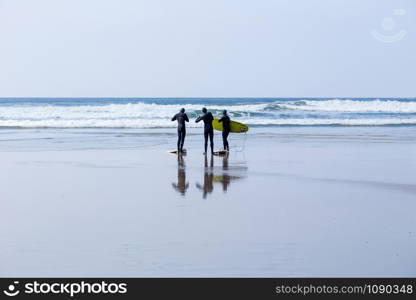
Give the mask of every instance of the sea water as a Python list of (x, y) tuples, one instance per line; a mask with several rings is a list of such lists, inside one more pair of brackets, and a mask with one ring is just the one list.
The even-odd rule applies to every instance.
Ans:
[[(0, 98), (0, 127), (25, 128), (159, 128), (176, 127), (169, 119), (183, 106), (191, 119), (200, 114), (203, 106), (207, 107), (214, 115), (218, 115), (222, 110), (227, 109), (231, 118), (252, 126), (295, 126), (299, 125), (310, 126), (324, 125), (339, 126), (375, 126), (398, 125), (416, 125), (416, 98), (396, 98), (376, 99), (364, 98), (344, 99), (292, 98), (288, 99), (280, 98), (67, 98)], [(192, 121), (189, 126), (197, 126)]]
[[(0, 149), (7, 150), (19, 149), (84, 148), (119, 148), (152, 145), (156, 143), (168, 143), (175, 138), (176, 133), (174, 128), (178, 125), (170, 119), (180, 108), (184, 107), (190, 118), (188, 134), (200, 134), (200, 130), (194, 129), (203, 125), (193, 121), (205, 106), (217, 117), (225, 108), (232, 119), (246, 124), (251, 127), (248, 136), (275, 135), (279, 137), (313, 137), (324, 135), (335, 138), (340, 137), (381, 138), (390, 139), (414, 140), (416, 136), (416, 98), (355, 98), (351, 99), (341, 98), (0, 98)], [(244, 135), (232, 135), (232, 139), (242, 139)]]

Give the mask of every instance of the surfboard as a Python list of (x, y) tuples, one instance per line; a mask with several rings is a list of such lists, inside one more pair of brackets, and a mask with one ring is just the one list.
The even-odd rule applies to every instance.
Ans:
[(220, 156), (225, 155), (229, 152), (226, 150), (218, 150), (220, 151), (216, 151), (212, 154)]
[[(236, 133), (240, 133), (247, 132), (249, 129), (250, 128), (246, 125), (242, 123), (234, 121), (230, 121), (230, 132)], [(212, 123), (214, 129), (219, 131), (223, 131), (223, 127), (221, 121), (220, 123), (218, 118), (214, 118), (213, 122)]]
[[(173, 149), (175, 150), (170, 150), (166, 152), (173, 154), (177, 154), (178, 150), (177, 152), (177, 149)], [(187, 150), (185, 149), (183, 149), (183, 153), (180, 154), (186, 154), (187, 152)]]

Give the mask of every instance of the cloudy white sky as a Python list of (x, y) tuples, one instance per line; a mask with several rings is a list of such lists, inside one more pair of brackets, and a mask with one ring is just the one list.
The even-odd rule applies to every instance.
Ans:
[(0, 97), (257, 97), (416, 97), (416, 0), (232, 0), (35, 0), (0, 0)]

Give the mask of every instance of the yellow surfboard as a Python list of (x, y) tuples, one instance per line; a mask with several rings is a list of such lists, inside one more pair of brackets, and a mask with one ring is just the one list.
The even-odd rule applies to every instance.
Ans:
[[(240, 133), (247, 132), (249, 129), (250, 128), (246, 125), (235, 121), (230, 121), (230, 132), (236, 133)], [(218, 118), (214, 118), (214, 119), (212, 123), (214, 129), (222, 132), (223, 128), (221, 121), (220, 123)]]

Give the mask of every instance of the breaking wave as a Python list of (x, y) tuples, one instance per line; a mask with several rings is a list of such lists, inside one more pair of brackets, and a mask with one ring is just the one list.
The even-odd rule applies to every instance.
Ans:
[[(185, 107), (190, 118), (194, 118), (201, 113), (201, 108), (206, 105), (214, 115), (219, 115), (223, 109), (227, 109), (232, 119), (254, 126), (268, 126), (301, 125), (305, 126), (322, 125), (362, 126), (405, 125), (416, 125), (416, 99), (410, 99), (315, 99), (287, 99), (268, 99), (252, 101), (248, 99), (223, 99), (215, 102), (205, 103), (203, 99), (189, 103), (179, 100), (164, 104), (162, 100), (155, 103), (137, 100), (129, 103), (118, 103), (115, 99), (112, 103), (96, 104), (100, 101), (96, 99), (94, 101), (86, 100), (71, 105), (57, 104), (52, 100), (39, 103), (34, 100), (12, 104), (9, 100), (6, 106), (0, 99), (0, 127), (39, 128), (153, 128), (177, 126), (169, 120), (181, 107)], [(188, 126), (193, 127), (202, 126), (191, 121)]]

